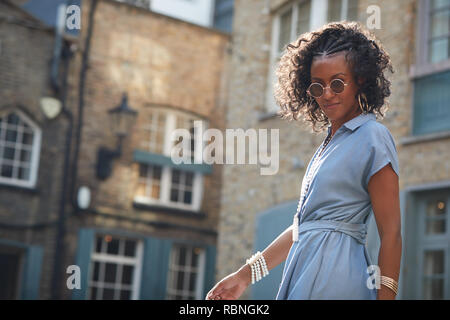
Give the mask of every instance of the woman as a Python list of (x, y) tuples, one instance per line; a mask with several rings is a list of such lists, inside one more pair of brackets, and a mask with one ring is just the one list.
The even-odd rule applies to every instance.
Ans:
[[(327, 128), (328, 133), (326, 139), (316, 151), (306, 171), (302, 184), (301, 196), (293, 225), (289, 227), (262, 252), (259, 265), (252, 259), (234, 273), (224, 278), (211, 289), (205, 299), (238, 299), (251, 282), (261, 278), (258, 266), (267, 266), (267, 271), (286, 260), (277, 299), (395, 299), (399, 275), (402, 245), (398, 179), (399, 167), (394, 141), (388, 129), (376, 120), (376, 114), (383, 116), (381, 109), (390, 93), (390, 82), (383, 76), (386, 70), (393, 71), (389, 56), (377, 40), (358, 23), (329, 23), (316, 31), (302, 35), (295, 43), (288, 45), (277, 70), (278, 82), (275, 96), (282, 109), (280, 113), (283, 117), (296, 120), (301, 116), (312, 124), (312, 130)], [(367, 268), (372, 265), (365, 246), (368, 219), (373, 210), (381, 241), (377, 270)]]

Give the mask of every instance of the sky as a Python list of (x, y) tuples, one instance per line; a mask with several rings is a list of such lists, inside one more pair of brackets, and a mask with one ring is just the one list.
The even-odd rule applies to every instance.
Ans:
[[(69, 5), (74, 4), (79, 6), (81, 0), (30, 0), (24, 4), (22, 7), (34, 16), (42, 21), (47, 25), (54, 27), (56, 23), (56, 18), (58, 6), (63, 3), (68, 3)], [(74, 35), (78, 33), (76, 29), (72, 30), (67, 30), (67, 33)]]

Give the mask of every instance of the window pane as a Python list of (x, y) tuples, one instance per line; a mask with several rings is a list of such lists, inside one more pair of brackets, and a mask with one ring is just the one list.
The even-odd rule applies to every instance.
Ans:
[(447, 36), (450, 32), (449, 21), (450, 23), (450, 10), (442, 10), (444, 11), (439, 11), (432, 15), (431, 18), (431, 27), (430, 32), (431, 32), (430, 36), (432, 37)]
[(180, 171), (178, 170), (172, 170), (172, 183), (174, 183), (178, 184), (180, 181)]
[(97, 289), (96, 287), (92, 287), (90, 293), (90, 300), (96, 300), (97, 298)]
[(445, 259), (445, 255), (443, 250), (436, 250), (430, 251), (432, 250), (428, 251), (425, 251), (424, 260), (424, 275), (429, 275), (444, 274)]
[(159, 199), (160, 197), (160, 186), (156, 184), (153, 184), (152, 187), (152, 192), (151, 197), (154, 199)]
[(12, 114), (9, 114), (7, 119), (7, 123), (10, 124), (16, 125), (19, 124), (20, 120), (18, 116), (14, 113), (10, 113)]
[(129, 256), (134, 257), (135, 255), (136, 244), (135, 241), (126, 240), (125, 243), (125, 256)]
[(297, 34), (298, 36), (304, 33), (309, 31), (310, 18), (311, 6), (311, 2), (312, 1), (308, 0), (299, 5), (298, 13), (297, 28)]
[(185, 177), (185, 185), (188, 186), (192, 186), (193, 184), (193, 180), (194, 174), (191, 172), (186, 172)]
[(32, 145), (33, 143), (33, 134), (28, 132), (24, 132), (22, 136), (22, 142), (20, 143), (27, 145)]
[(183, 289), (184, 277), (184, 273), (179, 271), (177, 273), (177, 279), (175, 288), (178, 290), (182, 290)]
[(162, 167), (158, 166), (153, 166), (152, 177), (153, 180), (161, 180)]
[(423, 283), (424, 287), (423, 288), (423, 293), (424, 299), (435, 300), (440, 300), (444, 298), (444, 279), (430, 279), (426, 278)]
[(442, 73), (437, 73), (417, 79), (414, 83), (414, 121), (413, 132), (415, 135), (450, 130), (450, 109), (448, 106), (448, 101), (450, 101), (450, 90), (447, 89), (450, 87), (450, 72), (440, 72)]
[(192, 273), (189, 273), (190, 278), (189, 279), (189, 291), (193, 292), (194, 290), (195, 292), (196, 282), (196, 273), (190, 272)]
[(102, 246), (103, 238), (101, 237), (97, 237), (96, 242), (96, 252), (100, 253), (102, 250)]
[(433, 40), (430, 42), (429, 51), (429, 58), (431, 63), (436, 63), (441, 61), (446, 60), (449, 58), (449, 38), (445, 38), (443, 39), (439, 39)]
[(154, 150), (157, 153), (163, 154), (164, 140), (165, 131), (164, 133), (164, 127), (159, 127), (156, 133), (155, 142), (155, 146), (156, 146)]
[(20, 161), (25, 162), (30, 162), (31, 160), (31, 151), (26, 150), (22, 149), (21, 151), (20, 149)]
[(9, 142), (16, 142), (17, 138), (17, 131), (12, 129), (8, 129), (6, 132), (6, 135), (5, 140)]
[(147, 196), (146, 191), (147, 184), (144, 182), (139, 182), (138, 185), (136, 192), (136, 195), (139, 196)]
[(278, 49), (280, 52), (283, 50), (284, 46), (290, 42), (291, 25), (292, 13), (292, 8), (288, 10), (288, 11), (281, 15), (280, 20), (280, 29), (279, 40)]
[(134, 270), (133, 266), (125, 265), (123, 267), (122, 280), (122, 284), (124, 284), (131, 285), (132, 283), (133, 270)]
[(200, 248), (194, 248), (193, 251), (192, 259), (191, 264), (192, 267), (196, 268), (198, 264), (198, 258), (201, 253), (202, 253), (202, 249)]
[(99, 276), (100, 268), (100, 264), (101, 266), (100, 262), (94, 262), (93, 275), (92, 280), (95, 281), (100, 281)]
[(335, 0), (331, 1), (328, 1), (328, 22), (339, 21), (341, 20), (342, 0)]
[(144, 164), (140, 164), (139, 167), (139, 177), (144, 178), (146, 178), (148, 174), (148, 166)]
[(131, 298), (131, 291), (125, 290), (121, 290), (120, 296), (120, 300), (130, 300)]
[(105, 289), (107, 288), (103, 289), (103, 295), (102, 299), (105, 300), (113, 300), (114, 298), (114, 289)]
[(117, 239), (112, 239), (112, 240), (108, 242), (107, 251), (108, 254), (112, 254), (117, 255), (119, 252), (119, 240)]
[(171, 189), (170, 200), (170, 201), (174, 202), (178, 202), (178, 189)]
[(105, 277), (104, 282), (109, 283), (115, 283), (116, 279), (117, 265), (113, 263), (106, 263), (105, 266)]
[(357, 21), (358, 19), (358, 0), (348, 0), (348, 5), (347, 20), (350, 21)]
[(29, 180), (30, 178), (30, 169), (27, 167), (20, 166), (19, 168), (18, 175), (18, 179), (25, 180)]
[(4, 149), (4, 153), (3, 158), (6, 159), (10, 160), (14, 160), (15, 153), (15, 149), (10, 147), (5, 147)]
[(443, 7), (450, 6), (450, 0), (432, 0), (431, 8), (434, 10), (435, 9), (441, 8)]
[(140, 165), (139, 169), (140, 171), (140, 180), (137, 187), (136, 194), (137, 196), (141, 196), (148, 197), (155, 199), (160, 199), (160, 185), (162, 170), (162, 166), (154, 166)]
[(192, 192), (190, 191), (185, 191), (184, 193), (184, 197), (183, 202), (187, 204), (191, 204), (192, 202)]
[(426, 220), (426, 234), (428, 235), (437, 234), (441, 234), (446, 233), (446, 204), (444, 199), (435, 201), (430, 201), (427, 203)]
[(186, 264), (186, 257), (187, 251), (186, 253), (187, 248), (185, 247), (179, 247), (178, 252), (178, 259), (177, 264), (183, 266)]
[(1, 171), (1, 176), (11, 178), (12, 176), (13, 171), (13, 167), (9, 165), (3, 165)]
[(146, 135), (148, 135), (149, 142), (148, 144), (151, 152), (159, 153), (163, 153), (164, 142), (165, 126), (165, 116), (163, 112), (154, 111), (150, 114), (150, 118), (146, 130)]

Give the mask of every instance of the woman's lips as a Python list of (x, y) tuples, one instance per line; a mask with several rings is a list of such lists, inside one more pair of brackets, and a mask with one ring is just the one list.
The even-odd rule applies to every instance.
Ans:
[(339, 104), (340, 103), (337, 103), (333, 104), (325, 105), (325, 108), (334, 108), (338, 106)]

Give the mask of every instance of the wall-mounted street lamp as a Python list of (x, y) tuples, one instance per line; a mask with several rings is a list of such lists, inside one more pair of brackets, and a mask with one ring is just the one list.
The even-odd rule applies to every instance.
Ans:
[(110, 118), (112, 125), (112, 129), (118, 138), (117, 148), (113, 150), (101, 146), (98, 150), (97, 165), (97, 177), (102, 180), (106, 179), (111, 175), (112, 160), (121, 156), (122, 152), (122, 144), (123, 140), (128, 134), (137, 116), (137, 112), (128, 106), (128, 98), (126, 93), (124, 93), (120, 105), (113, 109), (109, 110)]

